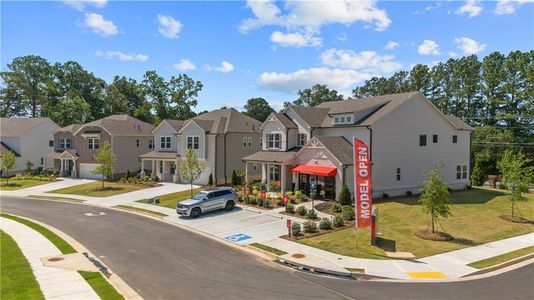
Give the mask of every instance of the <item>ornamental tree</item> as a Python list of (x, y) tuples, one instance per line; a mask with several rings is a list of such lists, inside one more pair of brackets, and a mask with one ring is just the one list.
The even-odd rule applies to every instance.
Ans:
[(514, 218), (514, 214), (517, 201), (524, 201), (528, 199), (522, 196), (521, 187), (523, 185), (528, 185), (533, 178), (534, 168), (529, 165), (530, 160), (526, 158), (521, 151), (505, 150), (500, 161), (498, 161), (497, 166), (502, 176), (502, 181), (505, 187), (510, 190), (512, 194), (510, 199), (511, 201), (511, 208), (512, 218)]
[(424, 212), (431, 215), (432, 233), (435, 233), (435, 226), (437, 223), (438, 218), (447, 218), (451, 213), (451, 209), (449, 205), (449, 195), (448, 186), (443, 181), (439, 173), (439, 169), (437, 166), (426, 175), (423, 191), (420, 197), (419, 202), (422, 206)]

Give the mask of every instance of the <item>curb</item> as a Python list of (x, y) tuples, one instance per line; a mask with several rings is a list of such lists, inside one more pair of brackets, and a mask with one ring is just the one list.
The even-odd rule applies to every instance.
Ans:
[[(97, 257), (80, 243), (76, 240), (60, 230), (45, 223), (33, 219), (10, 213), (9, 214), (35, 223), (51, 231), (63, 239), (69, 244), (78, 252), (81, 254), (87, 253), (89, 257), (97, 259)], [(135, 300), (139, 299), (143, 299), (140, 295), (125, 282), (114, 272), (111, 273), (113, 276), (108, 277), (99, 270), (98, 272), (103, 275), (102, 277), (109, 283), (126, 299), (131, 299)], [(97, 260), (109, 270), (111, 269), (98, 260)]]
[(534, 253), (532, 253), (501, 263), (497, 265), (488, 267), (461, 277), (462, 278), (469, 278), (469, 277), (482, 275), (500, 270), (520, 263), (534, 258)]

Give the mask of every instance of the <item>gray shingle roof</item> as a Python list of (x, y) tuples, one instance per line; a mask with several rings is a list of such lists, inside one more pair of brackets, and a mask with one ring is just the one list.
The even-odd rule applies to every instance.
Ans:
[(20, 154), (15, 151), (10, 147), (6, 144), (4, 142), (0, 141), (0, 156), (4, 154), (6, 152), (11, 151), (16, 157), (20, 157)]
[(250, 155), (243, 158), (244, 161), (249, 161), (270, 162), (279, 162), (279, 163), (283, 162), (288, 159), (292, 158), (297, 152), (298, 149), (292, 149), (290, 150), (285, 152), (273, 151), (260, 151)]
[(77, 131), (83, 124), (72, 124), (58, 129), (56, 132), (68, 132), (73, 133)]
[(281, 113), (272, 113), (280, 122), (285, 128), (297, 128), (297, 125), (286, 116), (285, 114)]
[(474, 128), (469, 125), (465, 122), (459, 118), (453, 115), (446, 115), (447, 119), (457, 128), (455, 129), (461, 130), (474, 131)]
[(0, 118), (0, 136), (5, 137), (20, 137), (33, 128), (47, 121), (54, 122), (48, 118)]
[(312, 128), (316, 128), (321, 126), (323, 120), (327, 115), (330, 109), (321, 107), (310, 107), (294, 106), (289, 107)]
[(182, 128), (185, 123), (186, 122), (182, 120), (178, 120), (166, 119), (164, 121), (171, 126), (174, 130), (178, 131)]
[(220, 109), (202, 114), (193, 118), (193, 120), (207, 132), (216, 134), (220, 134), (232, 132), (247, 133), (256, 133), (260, 132), (261, 122), (258, 121), (234, 109)]
[(342, 137), (332, 136), (315, 136), (315, 138), (344, 165), (353, 165), (353, 150), (352, 146), (346, 139)]
[(141, 158), (155, 158), (170, 159), (174, 159), (180, 156), (175, 152), (163, 152), (155, 151), (151, 151), (138, 156)]
[[(82, 127), (89, 126), (100, 126), (113, 135), (124, 135), (133, 136), (137, 135), (142, 136), (146, 136), (151, 135), (154, 128), (152, 125), (137, 119), (128, 115), (112, 115), (86, 124)], [(78, 129), (81, 130), (82, 128)]]

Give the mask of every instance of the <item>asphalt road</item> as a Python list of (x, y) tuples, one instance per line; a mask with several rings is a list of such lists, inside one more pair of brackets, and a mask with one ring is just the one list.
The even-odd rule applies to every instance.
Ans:
[[(485, 279), (452, 283), (396, 283), (348, 280), (318, 276), (289, 269), (205, 237), (162, 222), (125, 212), (76, 204), (8, 197), (0, 197), (0, 208), (2, 212), (11, 213), (38, 220), (60, 229), (80, 242), (97, 256), (145, 299), (355, 299), (534, 299), (534, 264), (503, 274)], [(106, 216), (88, 217), (84, 213), (105, 211)]]

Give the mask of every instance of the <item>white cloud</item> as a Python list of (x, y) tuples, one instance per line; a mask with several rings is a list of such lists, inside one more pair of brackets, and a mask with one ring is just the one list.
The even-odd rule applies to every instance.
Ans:
[(260, 1), (248, 0), (247, 5), (252, 11), (254, 18), (250, 18), (243, 20), (239, 27), (240, 32), (246, 32), (259, 27), (267, 25), (274, 25), (283, 26), (289, 28), (299, 28), (314, 32), (319, 30), (321, 26), (328, 24), (337, 23), (348, 25), (358, 21), (374, 24), (377, 31), (384, 30), (388, 28), (391, 22), (385, 10), (377, 9), (375, 0), (362, 1), (356, 0), (309, 1), (286, 1), (284, 7), (285, 15), (276, 4), (274, 0), (264, 0)]
[(105, 19), (102, 15), (94, 13), (86, 13), (83, 22), (83, 26), (91, 29), (94, 33), (99, 34), (105, 36), (115, 35), (119, 33), (117, 26), (113, 24), (113, 22)]
[(103, 57), (106, 59), (118, 58), (119, 60), (124, 61), (138, 61), (143, 62), (149, 59), (148, 55), (144, 54), (131, 54), (124, 53), (120, 51), (97, 51), (95, 55)]
[(177, 38), (180, 31), (183, 26), (180, 21), (173, 18), (169, 16), (158, 14), (158, 21), (159, 25), (158, 30), (164, 37), (171, 38)]
[(479, 15), (483, 9), (479, 1), (477, 0), (467, 0), (465, 4), (458, 9), (458, 10), (454, 13), (459, 15), (468, 14), (468, 17), (471, 18), (475, 17)]
[(461, 37), (459, 38), (455, 38), (455, 41), (459, 49), (461, 49), (466, 55), (476, 54), (484, 50), (486, 46), (485, 44), (482, 44), (470, 38), (466, 37)]
[(434, 10), (440, 7), (441, 7), (442, 3), (440, 2), (436, 2), (435, 5), (431, 5), (427, 6), (421, 11), (416, 11), (412, 13), (418, 15), (425, 14), (427, 12)]
[(358, 53), (348, 50), (328, 49), (321, 54), (321, 60), (323, 64), (332, 67), (359, 70), (368, 73), (376, 73), (381, 74), (394, 72), (402, 68), (401, 64), (393, 60), (396, 57), (392, 55), (385, 55), (381, 56), (374, 51), (362, 51)]
[(184, 71), (195, 70), (196, 68), (195, 64), (191, 61), (187, 59), (181, 59), (180, 62), (173, 65), (174, 68), (179, 71)]
[(451, 52), (453, 51), (449, 52), (449, 56), (453, 58), (457, 57), (457, 53), (455, 52)]
[(429, 40), (424, 40), (423, 43), (418, 46), (418, 53), (422, 55), (437, 55), (441, 54), (441, 52), (439, 46), (435, 41)]
[(291, 73), (266, 72), (261, 74), (257, 81), (259, 86), (265, 88), (290, 94), (296, 94), (299, 89), (304, 89), (316, 84), (325, 84), (334, 89), (341, 90), (345, 89), (372, 77), (372, 74), (364, 73), (353, 70), (331, 69), (324, 67), (319, 68), (301, 69)]
[(348, 37), (349, 36), (345, 33), (339, 33), (336, 37), (337, 40), (342, 41), (342, 42), (347, 41)]
[(394, 41), (388, 41), (388, 42), (385, 47), (385, 50), (392, 50), (398, 47), (399, 47), (399, 43), (398, 43)]
[(230, 63), (226, 61), (223, 61), (220, 66), (216, 67), (208, 66), (210, 65), (205, 66), (205, 70), (208, 71), (214, 71), (224, 73), (228, 73), (233, 71), (234, 70), (234, 66)]
[(270, 37), (271, 41), (284, 47), (297, 47), (320, 46), (322, 43), (322, 39), (314, 36), (312, 32), (303, 33), (299, 33), (295, 32), (291, 33), (283, 33), (279, 31), (274, 31)]
[(107, 4), (107, 0), (64, 0), (63, 3), (77, 10), (82, 11), (84, 10), (86, 6), (92, 6), (97, 8), (101, 8), (105, 6)]
[(494, 13), (497, 15), (501, 15), (514, 14), (516, 10), (517, 9), (522, 5), (528, 3), (534, 3), (534, 0), (498, 0), (495, 8)]

